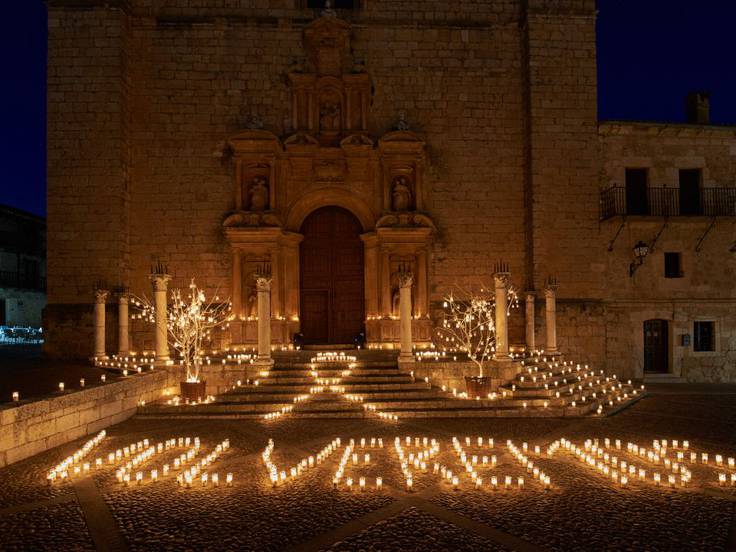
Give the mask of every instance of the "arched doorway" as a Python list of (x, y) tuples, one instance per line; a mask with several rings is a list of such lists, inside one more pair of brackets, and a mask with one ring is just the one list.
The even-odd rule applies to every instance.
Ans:
[(300, 313), (301, 329), (306, 344), (350, 343), (357, 334), (364, 329), (364, 259), (363, 244), (360, 237), (362, 230), (361, 224), (353, 214), (343, 208), (331, 206), (316, 209), (304, 221), (300, 230), (304, 237), (300, 247)]

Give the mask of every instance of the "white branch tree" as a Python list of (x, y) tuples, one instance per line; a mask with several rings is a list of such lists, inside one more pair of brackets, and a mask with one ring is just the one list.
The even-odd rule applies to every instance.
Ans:
[[(199, 289), (192, 278), (187, 294), (178, 289), (171, 289), (171, 303), (168, 308), (167, 328), (170, 342), (173, 348), (178, 351), (182, 365), (185, 369), (187, 382), (198, 382), (203, 348), (206, 342), (211, 341), (213, 330), (227, 328), (231, 319), (231, 301), (221, 302), (217, 294), (208, 300), (203, 290)], [(141, 311), (137, 317), (155, 323), (155, 305), (146, 297), (134, 297), (134, 305)]]
[[(444, 297), (441, 322), (436, 331), (437, 348), (447, 352), (460, 352), (466, 354), (468, 359), (477, 365), (480, 377), (484, 377), (484, 363), (491, 358), (495, 349), (496, 338), (495, 315), (495, 293), (488, 288), (482, 287), (478, 290), (456, 286), (456, 291)], [(518, 305), (518, 292), (510, 285), (508, 291), (507, 314)]]

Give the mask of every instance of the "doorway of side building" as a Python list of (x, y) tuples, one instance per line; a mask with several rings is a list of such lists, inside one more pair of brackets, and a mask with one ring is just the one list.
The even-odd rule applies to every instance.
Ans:
[(644, 372), (651, 373), (669, 373), (669, 326), (667, 320), (659, 319), (646, 320), (643, 325), (644, 341)]
[(364, 253), (361, 237), (362, 227), (358, 219), (346, 209), (331, 206), (317, 209), (306, 218), (301, 228), (304, 238), (300, 246), (300, 314), (301, 330), (306, 344), (343, 344), (352, 343), (355, 336), (364, 329)]

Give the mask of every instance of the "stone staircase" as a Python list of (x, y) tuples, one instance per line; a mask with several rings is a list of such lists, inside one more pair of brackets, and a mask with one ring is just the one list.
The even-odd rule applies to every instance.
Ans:
[(516, 378), (488, 398), (479, 400), (468, 399), (445, 391), (423, 380), (416, 380), (411, 372), (399, 369), (396, 354), (388, 351), (346, 351), (342, 353), (356, 358), (322, 362), (311, 362), (316, 353), (308, 350), (274, 354), (275, 365), (256, 380), (237, 386), (208, 403), (195, 405), (169, 405), (164, 401), (139, 407), (139, 416), (147, 417), (243, 418), (258, 417), (273, 420), (283, 417), (302, 418), (360, 418), (381, 417), (385, 419), (468, 417), (572, 417), (590, 415), (605, 415), (616, 411), (641, 397), (643, 392), (612, 378), (593, 374), (592, 370), (563, 361), (560, 356), (546, 359), (538, 355), (516, 360), (519, 372)]

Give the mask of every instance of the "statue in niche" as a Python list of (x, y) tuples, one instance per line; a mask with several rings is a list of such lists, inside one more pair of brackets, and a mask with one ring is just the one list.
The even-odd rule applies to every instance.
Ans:
[(269, 190), (266, 176), (258, 175), (254, 177), (249, 190), (250, 199), (249, 204), (251, 211), (263, 211), (268, 208), (269, 198)]
[(320, 106), (320, 130), (325, 131), (340, 131), (340, 124), (341, 108), (339, 102), (331, 99), (324, 99)]
[(248, 282), (246, 287), (245, 300), (243, 304), (244, 315), (248, 318), (255, 318), (257, 315), (257, 287), (255, 283), (256, 272), (250, 272), (247, 276), (245, 281)]
[[(400, 316), (400, 289), (405, 281), (406, 274), (411, 274), (412, 269), (411, 267), (412, 263), (408, 261), (400, 263), (396, 270), (392, 273), (390, 278), (391, 294), (391, 314), (394, 316)], [(414, 302), (414, 294), (412, 289), (412, 306)]]
[(410, 210), (412, 201), (412, 196), (408, 177), (401, 175), (394, 177), (391, 191), (392, 199), (392, 211), (406, 211)]
[(404, 110), (400, 110), (398, 114), (399, 119), (398, 120), (394, 127), (395, 130), (402, 131), (407, 131), (411, 128), (406, 118), (406, 113)]

